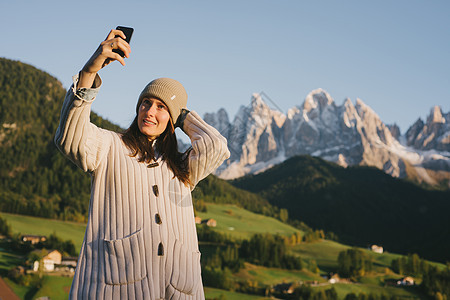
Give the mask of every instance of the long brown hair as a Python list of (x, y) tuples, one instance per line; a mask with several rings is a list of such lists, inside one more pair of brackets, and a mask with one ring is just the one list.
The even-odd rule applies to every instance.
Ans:
[[(174, 126), (171, 118), (170, 118), (165, 130), (155, 141), (155, 146), (156, 150), (162, 157), (176, 177), (187, 186), (190, 184), (189, 175), (188, 155), (191, 149), (191, 148), (183, 153), (179, 152)], [(138, 157), (138, 162), (150, 163), (155, 155), (151, 140), (141, 132), (138, 126), (138, 116), (136, 116), (129, 128), (122, 134), (122, 139), (125, 144), (132, 152), (131, 157)]]

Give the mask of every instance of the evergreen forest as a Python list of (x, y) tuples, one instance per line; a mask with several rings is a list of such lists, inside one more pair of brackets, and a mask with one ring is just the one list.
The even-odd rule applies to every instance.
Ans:
[[(52, 76), (29, 65), (16, 61), (0, 58), (0, 200), (0, 211), (67, 220), (85, 222), (88, 207), (90, 187), (90, 177), (61, 155), (53, 140), (59, 121), (60, 112), (66, 91), (60, 82)], [(91, 121), (101, 127), (114, 130), (121, 129), (92, 112)]]

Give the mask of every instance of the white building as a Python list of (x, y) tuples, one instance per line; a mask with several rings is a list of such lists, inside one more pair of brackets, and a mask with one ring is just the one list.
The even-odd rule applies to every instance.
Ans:
[(370, 248), (372, 251), (377, 253), (382, 254), (384, 252), (383, 247), (375, 245), (372, 245)]
[(59, 251), (55, 250), (52, 250), (40, 260), (38, 260), (34, 261), (33, 266), (33, 271), (36, 271), (35, 272), (39, 270), (40, 264), (42, 261), (42, 270), (46, 272), (50, 272), (55, 270), (55, 264), (61, 264), (62, 259), (62, 255)]

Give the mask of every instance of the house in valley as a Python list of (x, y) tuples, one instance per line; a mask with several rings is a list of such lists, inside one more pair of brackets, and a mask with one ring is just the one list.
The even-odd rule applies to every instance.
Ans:
[(273, 285), (272, 291), (276, 293), (285, 294), (293, 294), (295, 290), (295, 288), (299, 286), (297, 283), (292, 282), (290, 283), (281, 283), (274, 286)]
[(372, 245), (369, 249), (376, 253), (382, 254), (384, 251), (383, 247), (376, 245)]
[(397, 281), (397, 285), (400, 286), (413, 286), (414, 284), (414, 279), (412, 277), (408, 276), (406, 277), (405, 277)]
[(22, 241), (25, 242), (29, 242), (34, 245), (40, 242), (44, 242), (48, 239), (47, 238), (46, 236), (34, 235), (23, 235), (21, 238)]
[(63, 257), (61, 263), (61, 265), (68, 266), (75, 268), (76, 268), (78, 259), (78, 257)]
[(215, 220), (211, 218), (212, 219), (206, 219), (201, 221), (201, 224), (205, 224), (210, 227), (216, 227), (217, 225), (217, 224), (216, 220)]
[(44, 249), (40, 250), (35, 250), (31, 253), (34, 253), (36, 255), (33, 257), (40, 258), (33, 261), (33, 271), (38, 272), (40, 269), (45, 272), (50, 272), (55, 270), (55, 265), (57, 265), (61, 264), (62, 260), (62, 254), (57, 250), (52, 250), (48, 251)]

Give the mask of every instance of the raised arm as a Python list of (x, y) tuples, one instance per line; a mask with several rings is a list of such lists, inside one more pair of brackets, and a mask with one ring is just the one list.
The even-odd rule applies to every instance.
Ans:
[(55, 135), (55, 143), (60, 150), (65, 155), (84, 171), (93, 171), (100, 161), (101, 153), (105, 151), (108, 144), (108, 140), (105, 136), (105, 132), (90, 122), (91, 105), (100, 86), (101, 81), (98, 76), (94, 81), (93, 88), (89, 89), (77, 89), (78, 76), (74, 76), (74, 83), (66, 94), (61, 113), (59, 126)]
[(65, 98), (61, 112), (60, 122), (55, 137), (55, 142), (58, 148), (76, 164), (85, 171), (93, 171), (98, 165), (100, 161), (108, 149), (110, 134), (105, 130), (99, 128), (90, 122), (91, 105), (96, 95), (101, 84), (101, 80), (97, 73), (101, 69), (112, 61), (117, 60), (123, 65), (125, 65), (124, 59), (119, 55), (111, 50), (116, 49), (120, 49), (124, 52), (126, 57), (129, 57), (130, 49), (128, 44), (121, 38), (126, 38), (122, 31), (111, 30), (106, 39), (100, 45), (77, 76), (74, 76), (74, 83), (68, 91)]
[(227, 147), (227, 141), (216, 129), (205, 122), (195, 111), (192, 111), (186, 115), (183, 124), (183, 131), (191, 138), (192, 149), (189, 155), (189, 166), (191, 186), (191, 190), (193, 190), (196, 184), (215, 170), (231, 155)]
[(131, 50), (129, 44), (124, 40), (125, 36), (123, 32), (119, 30), (111, 30), (105, 40), (102, 42), (83, 68), (80, 73), (78, 88), (90, 88), (94, 82), (97, 72), (109, 64), (113, 61), (118, 60), (124, 67), (125, 65), (124, 58), (112, 50), (119, 49), (123, 51), (125, 55), (125, 57), (129, 57)]

